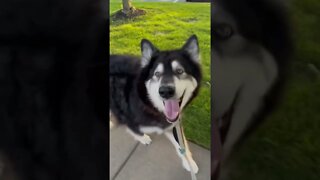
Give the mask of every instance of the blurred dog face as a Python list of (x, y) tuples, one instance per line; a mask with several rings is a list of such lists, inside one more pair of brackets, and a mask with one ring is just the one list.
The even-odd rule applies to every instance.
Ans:
[(288, 56), (291, 44), (286, 16), (284, 12), (283, 6), (276, 1), (262, 0), (244, 0), (240, 1), (226, 0), (216, 0), (212, 7), (212, 22), (211, 26), (212, 36), (212, 61), (211, 65), (213, 86), (212, 90), (213, 106), (212, 110), (214, 121), (218, 127), (215, 131), (219, 132), (220, 139), (215, 138), (217, 142), (212, 143), (216, 151), (221, 140), (222, 146), (222, 157), (215, 151), (214, 161), (221, 158), (225, 166), (226, 160), (234, 147), (253, 124), (258, 124), (257, 121), (263, 120), (265, 115), (271, 110), (274, 105), (267, 97), (271, 99), (276, 98), (280, 89), (280, 84), (284, 78)]
[(248, 96), (256, 94), (257, 98), (260, 98), (272, 85), (277, 77), (278, 73), (278, 69), (276, 61), (272, 53), (265, 48), (264, 45), (246, 35), (251, 32), (245, 32), (234, 17), (228, 12), (227, 12), (223, 6), (216, 5), (214, 7), (212, 19), (212, 57), (213, 81), (216, 87), (213, 89), (214, 103), (214, 117), (219, 118), (223, 116), (230, 108), (236, 99), (237, 93), (244, 84), (251, 83), (251, 86), (256, 88), (250, 89), (250, 94), (248, 91)]

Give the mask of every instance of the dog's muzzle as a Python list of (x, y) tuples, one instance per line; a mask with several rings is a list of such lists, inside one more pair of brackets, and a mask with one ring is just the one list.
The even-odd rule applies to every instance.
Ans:
[(161, 86), (159, 89), (159, 94), (162, 98), (167, 99), (172, 98), (175, 94), (175, 87), (171, 86)]

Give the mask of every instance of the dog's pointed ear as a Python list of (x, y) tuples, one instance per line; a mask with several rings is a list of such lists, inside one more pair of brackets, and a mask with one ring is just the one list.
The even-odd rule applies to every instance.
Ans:
[(191, 56), (191, 59), (197, 63), (201, 62), (200, 61), (199, 47), (198, 40), (196, 35), (192, 35), (187, 41), (182, 48), (185, 51)]
[(149, 64), (150, 61), (153, 55), (157, 50), (157, 49), (150, 41), (146, 39), (142, 39), (141, 44), (142, 61), (141, 63), (142, 67), (144, 67)]

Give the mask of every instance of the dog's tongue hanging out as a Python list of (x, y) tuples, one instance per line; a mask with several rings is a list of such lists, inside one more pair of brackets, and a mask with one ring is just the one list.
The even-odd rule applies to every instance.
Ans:
[(179, 114), (180, 109), (179, 106), (179, 100), (166, 100), (165, 102), (164, 100), (165, 110), (165, 115), (170, 122), (174, 122), (179, 118), (177, 118)]

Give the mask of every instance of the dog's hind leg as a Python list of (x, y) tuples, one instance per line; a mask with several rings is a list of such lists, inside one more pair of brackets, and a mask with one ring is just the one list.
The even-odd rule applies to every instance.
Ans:
[(169, 131), (165, 132), (165, 136), (168, 138), (175, 148), (178, 155), (182, 160), (183, 167), (188, 171), (190, 171), (191, 170), (188, 162), (188, 159), (190, 163), (194, 172), (197, 173), (199, 169), (196, 163), (192, 157), (192, 155), (189, 148), (187, 141), (185, 138), (184, 133), (182, 133), (183, 138), (185, 146), (186, 154), (186, 156), (182, 155), (180, 151), (181, 147), (179, 143), (180, 143), (177, 137), (176, 139), (173, 133), (174, 131), (176, 132), (175, 128), (173, 128), (172, 131)]
[(151, 144), (152, 140), (151, 140), (150, 136), (147, 135), (142, 133), (141, 134), (139, 133), (134, 132), (129, 126), (127, 129), (127, 130), (130, 135), (131, 135), (138, 141), (144, 145), (148, 145)]

